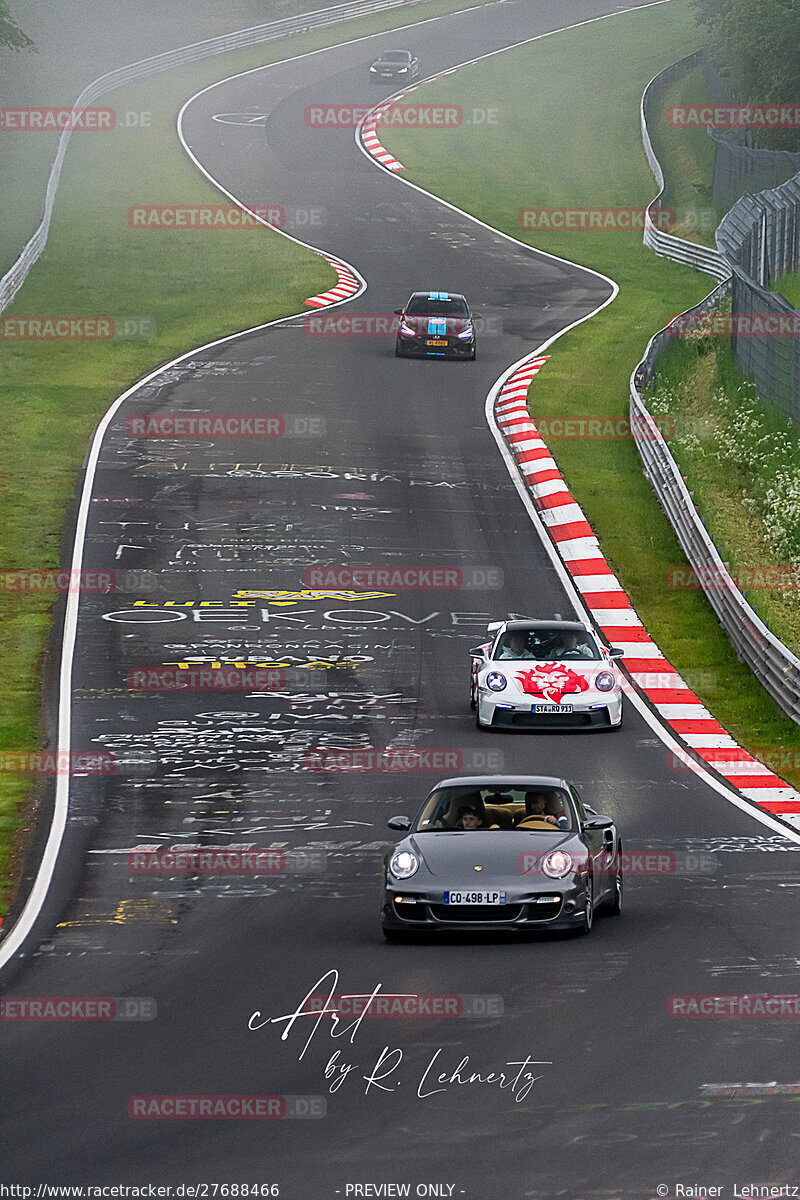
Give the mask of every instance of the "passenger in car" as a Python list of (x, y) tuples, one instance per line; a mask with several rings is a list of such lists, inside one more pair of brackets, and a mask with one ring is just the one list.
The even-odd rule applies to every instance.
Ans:
[(527, 659), (531, 657), (528, 651), (528, 640), (527, 636), (524, 632), (516, 631), (512, 631), (506, 635), (503, 646), (498, 655), (498, 659)]
[(498, 826), (488, 824), (485, 813), (483, 815), (475, 808), (469, 805), (462, 805), (458, 811), (456, 824), (455, 828), (467, 831), (472, 831), (496, 828)]
[(596, 657), (595, 652), (585, 635), (572, 630), (565, 630), (553, 645), (549, 645), (548, 652), (554, 659), (561, 660), (587, 658), (592, 659)]

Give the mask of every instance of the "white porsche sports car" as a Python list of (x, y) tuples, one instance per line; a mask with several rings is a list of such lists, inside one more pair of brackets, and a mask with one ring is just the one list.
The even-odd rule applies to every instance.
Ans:
[(614, 661), (625, 653), (621, 649), (604, 647), (589, 625), (576, 621), (511, 619), (489, 624), (490, 642), (471, 650), (471, 706), (475, 712), (477, 728), (533, 729), (538, 728), (620, 728), (622, 721), (622, 693), (624, 677)]

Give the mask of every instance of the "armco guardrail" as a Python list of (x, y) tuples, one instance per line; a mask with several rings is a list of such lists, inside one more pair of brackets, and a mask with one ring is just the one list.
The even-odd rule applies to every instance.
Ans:
[(660, 190), (656, 198), (647, 206), (643, 242), (658, 255), (692, 266), (722, 281), (730, 277), (731, 269), (725, 258), (716, 250), (668, 234), (659, 229), (652, 215), (658, 210), (666, 207), (666, 189), (663, 171), (652, 146), (648, 128), (648, 107), (652, 103), (654, 86), (660, 86), (703, 60), (704, 51), (697, 51), (662, 71), (649, 82), (642, 96), (640, 114), (642, 138), (647, 159)]
[[(101, 96), (121, 86), (174, 67), (194, 62), (219, 54), (347, 20), (413, 4), (425, 3), (425, 0), (350, 0), (350, 2), (222, 35), (144, 59), (104, 74), (93, 81), (81, 92), (74, 104), (76, 108), (89, 105)], [(0, 281), (0, 313), (6, 309), (23, 284), (29, 271), (44, 249), (48, 236), (57, 189), (72, 131), (66, 129), (61, 135), (46, 189), (44, 211), (42, 221), (16, 261)]]
[[(707, 598), (741, 660), (747, 664), (776, 703), (790, 718), (800, 725), (800, 660), (769, 631), (734, 583), (696, 509), (678, 467), (658, 427), (644, 403), (641, 392), (654, 375), (657, 360), (671, 335), (664, 328), (650, 340), (643, 358), (630, 378), (630, 425), (645, 471)], [(676, 248), (669, 243), (682, 241), (652, 230), (659, 237), (656, 245), (646, 226), (644, 242), (660, 253), (672, 258), (680, 251), (679, 261), (690, 263), (722, 280), (715, 289), (688, 313), (698, 313), (717, 308), (739, 279), (732, 279), (731, 267), (721, 254), (702, 263), (699, 255), (686, 253), (687, 242)], [(665, 191), (663, 172), (653, 151), (646, 123), (646, 101), (655, 82), (662, 82), (699, 59), (694, 54), (667, 69), (648, 84), (642, 99), (642, 134), (646, 153), (661, 192), (650, 208), (660, 205)]]
[[(740, 659), (748, 665), (767, 691), (789, 717), (800, 725), (800, 660), (770, 632), (737, 588), (697, 512), (678, 468), (655, 422), (646, 407), (632, 377), (630, 411), (631, 425), (645, 471), (675, 531), (686, 556)], [(653, 347), (654, 338), (648, 347), (648, 355)]]

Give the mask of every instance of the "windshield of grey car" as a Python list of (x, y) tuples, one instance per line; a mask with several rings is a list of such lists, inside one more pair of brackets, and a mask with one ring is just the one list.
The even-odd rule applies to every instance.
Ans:
[(563, 789), (549, 785), (531, 785), (504, 788), (459, 786), (438, 789), (428, 798), (416, 825), (415, 832), (435, 832), (489, 829), (551, 831), (555, 833), (573, 829), (575, 825), (573, 808), (569, 797)]

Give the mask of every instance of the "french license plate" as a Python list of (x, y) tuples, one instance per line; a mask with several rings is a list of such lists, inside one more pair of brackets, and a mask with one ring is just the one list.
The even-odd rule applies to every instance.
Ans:
[(427, 339), (426, 345), (430, 346), (447, 346), (447, 339)]
[(444, 891), (444, 903), (458, 905), (502, 905), (506, 903), (506, 893), (497, 891)]
[(537, 704), (532, 706), (532, 711), (534, 714), (555, 713), (566, 713), (568, 714), (573, 712), (573, 705)]

